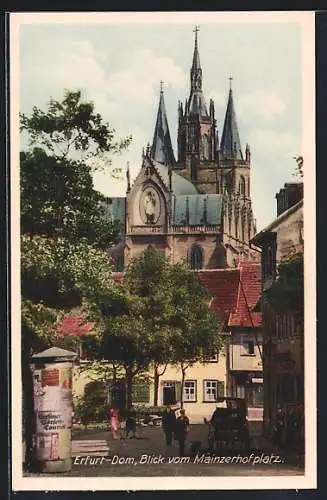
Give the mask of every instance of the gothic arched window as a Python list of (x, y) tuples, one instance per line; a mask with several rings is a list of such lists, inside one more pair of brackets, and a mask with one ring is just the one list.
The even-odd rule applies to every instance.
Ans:
[(210, 154), (209, 139), (208, 135), (204, 134), (202, 138), (202, 145), (203, 159), (205, 160), (209, 160), (210, 158)]
[(189, 249), (188, 256), (188, 263), (191, 269), (196, 270), (202, 269), (203, 265), (203, 252), (201, 248), (201, 247), (194, 245)]
[(239, 191), (240, 195), (246, 196), (245, 195), (245, 180), (243, 176), (240, 176), (239, 187)]
[(241, 223), (242, 241), (243, 243), (245, 240), (245, 236), (246, 218), (246, 209), (247, 208), (243, 207), (242, 212)]
[(196, 163), (192, 157), (190, 169), (191, 176), (191, 182), (196, 182), (197, 178), (197, 168)]

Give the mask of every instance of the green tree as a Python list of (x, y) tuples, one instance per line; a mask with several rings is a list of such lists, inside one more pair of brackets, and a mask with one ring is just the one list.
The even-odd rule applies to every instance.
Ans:
[(20, 115), (21, 131), (27, 131), (30, 139), (30, 146), (40, 145), (46, 148), (49, 155), (58, 158), (76, 158), (84, 162), (90, 159), (94, 159), (93, 165), (97, 165), (101, 156), (111, 153), (118, 154), (131, 143), (131, 136), (116, 142), (115, 137), (116, 131), (95, 111), (93, 102), (82, 102), (81, 97), (81, 91), (64, 90), (64, 99), (60, 101), (50, 98), (46, 112), (34, 106), (30, 117), (22, 113)]
[(98, 192), (94, 190), (91, 167), (82, 163), (62, 157), (58, 158), (49, 155), (42, 149), (34, 147), (33, 151), (22, 152), (20, 156), (21, 204), (21, 233), (51, 236), (63, 236), (73, 241), (84, 238), (90, 243), (105, 248), (116, 242), (119, 234), (119, 228), (118, 224), (106, 219), (105, 212), (105, 197)]
[[(51, 99), (45, 112), (34, 106), (31, 116), (20, 114), (21, 132), (28, 134), (30, 141), (29, 150), (21, 152), (21, 233), (22, 325), (22, 334), (24, 342), (24, 355), (22, 359), (25, 374), (29, 373), (28, 367), (30, 348), (37, 344), (32, 342), (35, 336), (41, 341), (37, 348), (62, 342), (55, 334), (56, 323), (68, 312), (82, 313), (86, 319), (96, 322), (98, 333), (101, 329), (104, 310), (118, 301), (120, 293), (111, 277), (112, 270), (110, 261), (104, 249), (117, 241), (119, 227), (105, 220), (103, 208), (104, 197), (94, 189), (92, 174), (101, 162), (109, 167), (112, 175), (118, 173), (111, 168), (110, 155), (119, 153), (129, 145), (131, 137), (116, 142), (115, 132), (94, 109), (93, 103), (81, 101), (81, 92), (65, 91), (62, 102)], [(31, 383), (23, 377), (23, 390), (27, 390), (25, 400), (30, 400)], [(83, 344), (95, 344), (97, 339), (86, 340)], [(28, 420), (32, 419), (31, 408), (27, 407)]]
[(171, 309), (170, 296), (168, 292), (170, 264), (163, 253), (152, 248), (148, 248), (139, 259), (133, 259), (127, 269), (125, 279), (130, 292), (142, 298), (143, 304), (143, 317), (146, 324), (146, 330), (152, 334), (151, 354), (153, 371), (154, 393), (154, 406), (158, 405), (159, 378), (164, 374), (168, 364), (172, 357), (170, 339), (171, 331), (168, 327)]
[(282, 260), (279, 265), (277, 279), (267, 293), (267, 300), (271, 307), (277, 312), (281, 313), (289, 311), (295, 312), (300, 318), (303, 318), (304, 310), (304, 268), (303, 253), (300, 252), (292, 255)]
[(182, 394), (187, 367), (201, 359), (207, 350), (220, 349), (224, 343), (220, 334), (220, 324), (218, 315), (209, 308), (210, 298), (194, 272), (190, 271), (184, 263), (171, 264), (160, 252), (150, 248), (140, 257), (132, 261), (128, 267), (125, 276), (126, 296), (125, 311), (115, 317), (108, 320), (104, 341), (104, 352), (110, 353), (124, 367), (126, 378), (127, 404), (131, 403), (133, 378), (143, 373), (152, 367), (154, 371), (153, 380), (157, 392), (160, 373), (160, 367), (172, 363), (178, 366), (182, 373)]
[(21, 191), (21, 228), (23, 233), (49, 235), (47, 236), (59, 235), (72, 239), (85, 238), (91, 243), (105, 248), (116, 241), (119, 233), (119, 227), (105, 218), (104, 197), (93, 188), (92, 170), (99, 168), (99, 164), (105, 165), (113, 176), (117, 171), (111, 168), (111, 155), (120, 153), (130, 144), (131, 136), (117, 142), (114, 137), (115, 131), (95, 112), (93, 102), (82, 102), (80, 90), (75, 92), (66, 90), (62, 102), (51, 99), (45, 112), (34, 106), (31, 116), (20, 114), (21, 131), (27, 133), (30, 139), (30, 149), (21, 153), (20, 169)]
[(221, 332), (221, 325), (218, 314), (209, 308), (210, 297), (198, 278), (197, 273), (191, 272), (184, 262), (179, 262), (170, 266), (170, 275), (169, 282), (171, 298), (171, 311), (169, 324), (172, 329), (172, 335), (170, 339), (172, 356), (171, 362), (180, 368), (182, 374), (181, 383), (181, 407), (183, 407), (183, 398), (185, 377), (187, 369), (195, 363), (203, 359), (204, 355), (208, 352), (214, 350), (218, 353), (223, 346), (224, 342)]

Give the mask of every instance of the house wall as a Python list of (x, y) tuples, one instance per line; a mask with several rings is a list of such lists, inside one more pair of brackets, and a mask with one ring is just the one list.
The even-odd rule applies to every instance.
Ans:
[[(205, 363), (196, 363), (187, 369), (185, 380), (196, 380), (196, 402), (184, 402), (184, 407), (191, 422), (202, 422), (204, 417), (210, 418), (216, 406), (216, 402), (204, 402), (204, 380), (217, 380), (224, 383), (224, 395), (226, 395), (227, 377), (226, 355), (222, 353), (218, 356), (218, 361)], [(85, 371), (81, 373), (76, 365), (73, 371), (73, 391), (74, 397), (78, 396), (82, 396), (86, 385), (94, 380), (94, 376), (90, 371), (89, 374)], [(162, 388), (165, 382), (172, 381), (181, 382), (182, 377), (181, 370), (169, 364), (166, 370), (159, 380), (158, 403), (160, 407), (163, 403), (163, 392)], [(150, 401), (147, 403), (138, 403), (153, 407), (154, 401), (154, 396), (153, 383), (150, 384)], [(177, 401), (177, 407), (181, 404)], [(148, 375), (152, 375), (151, 370)]]
[[(259, 343), (259, 347), (257, 344), (256, 339), (254, 334), (250, 332), (237, 332), (232, 333), (229, 347), (229, 369), (232, 370), (249, 371), (262, 370), (262, 361), (260, 353), (260, 348), (262, 351), (262, 336), (259, 332), (257, 335), (257, 339)], [(254, 354), (247, 353), (244, 343), (247, 339), (252, 340), (254, 344)]]
[[(210, 418), (217, 405), (215, 402), (205, 402), (204, 385), (204, 380), (217, 380), (224, 383), (224, 395), (227, 396), (227, 370), (226, 355), (221, 353), (218, 358), (218, 362), (209, 362), (205, 364), (197, 363), (187, 369), (185, 381), (192, 380), (196, 381), (196, 402), (186, 402), (185, 399), (183, 405), (187, 415), (190, 419), (191, 422), (203, 422), (203, 417)], [(181, 370), (172, 366), (168, 366), (163, 376), (160, 377), (159, 387), (158, 402), (160, 406), (163, 402), (163, 390), (162, 392), (163, 383), (169, 381), (181, 381)]]
[[(304, 356), (303, 352), (304, 334), (303, 318), (297, 326), (291, 318), (281, 320), (267, 303), (263, 300), (263, 326), (265, 334), (264, 339), (264, 414), (265, 432), (269, 435), (276, 422), (277, 410), (288, 403), (282, 394), (285, 378), (292, 376), (297, 395), (296, 404), (303, 404), (304, 378)], [(303, 204), (299, 204), (295, 209), (291, 208), (289, 213), (283, 213), (267, 230), (266, 236), (262, 243), (262, 252), (261, 256), (262, 268), (263, 293), (269, 293), (269, 289), (277, 277), (278, 264), (283, 259), (304, 250), (303, 231)], [(276, 238), (272, 245), (272, 236)], [(293, 312), (289, 311), (289, 317)]]
[(277, 236), (277, 251), (276, 256), (277, 262), (291, 254), (296, 253), (303, 250), (303, 239), (302, 235), (303, 225), (303, 208), (302, 206), (297, 210), (292, 213), (278, 225), (275, 229)]

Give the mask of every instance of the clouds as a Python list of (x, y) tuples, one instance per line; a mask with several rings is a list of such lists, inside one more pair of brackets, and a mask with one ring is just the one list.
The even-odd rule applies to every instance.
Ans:
[(257, 90), (247, 94), (240, 95), (237, 106), (239, 115), (244, 119), (255, 117), (262, 118), (266, 120), (280, 116), (285, 112), (286, 106), (279, 94), (273, 91)]
[[(152, 140), (159, 96), (160, 80), (164, 82), (166, 107), (173, 145), (176, 149), (177, 127), (177, 102), (189, 96), (189, 73), (193, 52), (193, 25), (187, 25), (92, 25), (57, 25), (49, 23), (42, 25), (23, 25), (20, 29), (20, 109), (28, 113), (34, 105), (44, 107), (50, 96), (60, 100), (65, 88), (80, 88), (84, 98), (94, 101), (96, 109), (116, 130), (119, 137), (132, 134), (133, 140), (128, 152), (114, 158), (114, 165), (123, 168), (130, 160), (132, 180), (140, 168), (142, 147)], [(267, 224), (274, 216), (274, 195), (292, 173), (294, 155), (299, 154), (301, 135), (301, 61), (300, 29), (294, 24), (244, 24), (226, 23), (200, 26), (199, 48), (203, 74), (203, 84), (207, 105), (211, 96), (215, 102), (218, 132), (221, 136), (228, 95), (228, 75), (232, 73), (235, 105), (242, 145), (251, 144), (253, 171), (252, 180), (252, 193), (259, 225)], [(104, 171), (95, 177), (95, 187), (108, 195), (125, 195), (126, 182), (113, 181)], [(273, 182), (266, 180), (272, 175)]]
[(271, 160), (271, 158), (287, 161), (292, 159), (299, 151), (299, 138), (291, 131), (280, 132), (270, 129), (254, 129), (250, 135), (250, 143), (253, 145), (252, 150), (255, 154), (258, 160)]

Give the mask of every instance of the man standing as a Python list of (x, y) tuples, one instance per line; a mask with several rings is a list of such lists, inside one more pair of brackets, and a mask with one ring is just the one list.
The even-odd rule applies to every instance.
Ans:
[(175, 412), (172, 408), (168, 406), (165, 411), (162, 418), (162, 427), (165, 434), (166, 443), (167, 447), (172, 445), (173, 437), (173, 432), (175, 431), (176, 421), (176, 417)]
[(185, 455), (185, 444), (186, 440), (189, 430), (189, 420), (187, 416), (185, 414), (185, 410), (181, 408), (180, 412), (180, 416), (176, 419), (175, 438), (179, 444), (179, 453), (180, 457)]

